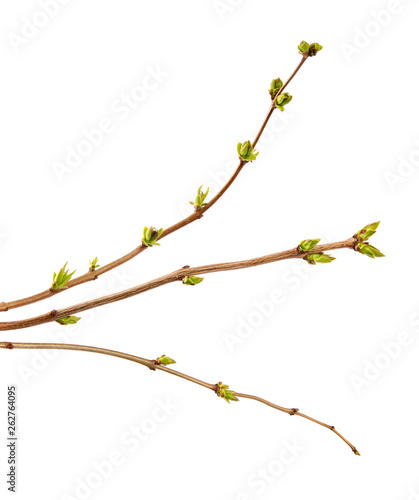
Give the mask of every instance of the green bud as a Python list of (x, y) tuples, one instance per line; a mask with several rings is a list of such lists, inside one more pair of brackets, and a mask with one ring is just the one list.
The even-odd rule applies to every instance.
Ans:
[(195, 210), (200, 210), (206, 205), (205, 200), (209, 192), (209, 186), (205, 193), (201, 191), (202, 187), (203, 186), (200, 186), (197, 192), (197, 194), (194, 202), (190, 201), (190, 204), (194, 206)]
[(292, 97), (289, 93), (285, 92), (286, 93), (281, 94), (276, 98), (275, 103), (276, 107), (282, 111), (284, 111), (284, 106), (288, 104), (292, 99)]
[(373, 246), (368, 243), (359, 242), (355, 247), (355, 250), (371, 258), (381, 257), (385, 257), (385, 255), (379, 251), (376, 247)]
[(75, 324), (82, 318), (74, 316), (68, 316), (70, 317), (65, 317), (57, 320), (55, 321), (61, 325), (70, 325)]
[(277, 94), (283, 86), (283, 83), (281, 79), (279, 78), (277, 78), (272, 80), (271, 85), (269, 91), (270, 94), (272, 99), (274, 99)]
[(259, 153), (254, 150), (251, 141), (247, 141), (244, 143), (238, 143), (237, 150), (241, 161), (246, 161), (246, 162), (255, 160)]
[(323, 47), (320, 44), (316, 43), (309, 44), (305, 41), (302, 41), (298, 47), (300, 54), (304, 55), (307, 57), (312, 57), (316, 55)]
[(165, 355), (164, 355), (156, 359), (156, 364), (164, 366), (166, 366), (177, 363), (176, 362), (176, 361)]
[(150, 247), (155, 245), (159, 246), (160, 244), (156, 242), (157, 240), (160, 236), (163, 231), (163, 229), (162, 228), (158, 230), (155, 227), (151, 226), (148, 228), (149, 227), (144, 227), (143, 233), (143, 237), (142, 241), (144, 245)]
[(97, 268), (101, 266), (98, 263), (98, 257), (94, 257), (96, 258), (92, 260), (94, 261), (89, 260), (89, 270), (91, 271), (95, 271), (96, 269)]
[(375, 234), (380, 222), (376, 222), (367, 225), (362, 229), (358, 231), (356, 235), (353, 236), (358, 239), (358, 241), (362, 242), (366, 241)]
[(205, 279), (197, 276), (188, 276), (183, 278), (182, 282), (186, 285), (194, 286), (200, 283)]
[(299, 53), (303, 55), (309, 52), (310, 46), (306, 41), (302, 41), (299, 45), (298, 47)]
[(65, 286), (71, 279), (71, 278), (76, 271), (74, 271), (70, 273), (66, 270), (67, 262), (66, 263), (63, 267), (62, 267), (58, 273), (58, 274), (54, 272), (53, 275), (53, 280), (51, 285), (50, 290), (55, 291), (62, 290), (67, 288), (69, 287)]
[(316, 239), (312, 240), (308, 239), (308, 240), (302, 240), (299, 246), (299, 250), (302, 252), (308, 252), (312, 250), (320, 241), (320, 239)]
[(321, 253), (316, 253), (310, 254), (303, 258), (308, 262), (308, 263), (312, 265), (316, 265), (316, 263), (329, 263), (336, 259), (330, 255), (319, 252)]
[(219, 382), (216, 386), (216, 393), (219, 397), (224, 399), (230, 404), (231, 401), (239, 401), (239, 400), (235, 395), (234, 391), (230, 390), (228, 385), (226, 385), (221, 382)]
[(309, 55), (310, 57), (314, 56), (324, 47), (317, 43), (314, 43), (310, 45), (309, 51)]

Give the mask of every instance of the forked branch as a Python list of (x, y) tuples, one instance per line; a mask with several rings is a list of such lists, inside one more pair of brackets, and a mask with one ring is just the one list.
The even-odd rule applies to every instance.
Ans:
[[(116, 268), (129, 261), (146, 250), (149, 247), (143, 243), (132, 251), (118, 259), (103, 266), (93, 266), (86, 273), (81, 276), (71, 279), (66, 283), (64, 288), (58, 289), (51, 288), (40, 293), (25, 298), (7, 302), (0, 302), (0, 312), (3, 312), (38, 302), (52, 297), (57, 294), (74, 287), (97, 279), (100, 276)], [(195, 207), (195, 209), (190, 215), (162, 231), (158, 238), (160, 240), (167, 236), (201, 218), (224, 194), (233, 183), (245, 165), (250, 162), (245, 159), (241, 159), (235, 171), (231, 177), (215, 196), (207, 203), (200, 207)], [(254, 149), (259, 141), (274, 111), (277, 107), (275, 103), (275, 98), (282, 94), (309, 56), (314, 54), (302, 53), (301, 59), (295, 70), (282, 86), (277, 91), (270, 105), (269, 110), (252, 144)]]

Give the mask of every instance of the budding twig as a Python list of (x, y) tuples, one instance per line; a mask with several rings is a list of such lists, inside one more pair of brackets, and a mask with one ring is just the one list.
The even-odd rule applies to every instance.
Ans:
[[(55, 289), (49, 289), (35, 295), (21, 299), (7, 302), (0, 302), (0, 312), (3, 312), (38, 302), (52, 297), (57, 294), (74, 287), (97, 279), (100, 276), (116, 268), (129, 261), (147, 249), (149, 245), (143, 243), (121, 258), (100, 267), (90, 264), (89, 270), (81, 276), (72, 279), (65, 283), (65, 288)], [(244, 160), (240, 160), (239, 164), (231, 177), (215, 196), (203, 206), (195, 209), (189, 216), (163, 230), (158, 237), (159, 241), (165, 237), (199, 219), (220, 199), (233, 183), (243, 168), (249, 162)], [(269, 107), (269, 111), (252, 144), (255, 149), (276, 107), (275, 98)], [(278, 97), (290, 83), (309, 56), (309, 53), (302, 53), (301, 59), (297, 67), (292, 74), (284, 84), (278, 91), (275, 97)]]
[(81, 351), (101, 354), (120, 358), (140, 364), (152, 370), (159, 370), (172, 375), (179, 377), (208, 389), (220, 396), (220, 388), (227, 388), (230, 397), (228, 401), (239, 401), (239, 398), (247, 399), (251, 399), (264, 404), (292, 416), (296, 415), (307, 419), (315, 423), (331, 430), (347, 444), (356, 455), (360, 455), (355, 446), (353, 445), (337, 431), (334, 426), (331, 426), (302, 413), (296, 408), (287, 408), (277, 405), (259, 397), (228, 390), (228, 386), (220, 384), (210, 384), (180, 372), (174, 370), (161, 363), (161, 358), (167, 358), (166, 364), (173, 364), (174, 360), (165, 356), (156, 360), (152, 360), (116, 351), (96, 347), (68, 344), (42, 343), (30, 343), (0, 342), (0, 349), (47, 349), (60, 350)]
[[(27, 319), (0, 323), (0, 331), (12, 330), (26, 328), (59, 320), (90, 309), (108, 304), (128, 298), (176, 281), (183, 281), (185, 278), (205, 274), (226, 271), (232, 271), (262, 265), (279, 261), (297, 258), (304, 259), (313, 253), (311, 252), (302, 252), (299, 245), (298, 247), (288, 250), (247, 260), (192, 267), (184, 267), (173, 272), (150, 281), (122, 291), (61, 309), (51, 311), (45, 314), (35, 317)], [(326, 251), (341, 249), (354, 249), (358, 242), (357, 238), (353, 237), (346, 240), (328, 244), (318, 245), (315, 248), (316, 255)]]

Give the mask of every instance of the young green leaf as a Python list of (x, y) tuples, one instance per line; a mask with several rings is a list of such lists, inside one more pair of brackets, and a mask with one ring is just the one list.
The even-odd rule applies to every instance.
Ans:
[(208, 204), (204, 202), (209, 192), (209, 186), (205, 193), (201, 191), (202, 187), (201, 185), (198, 189), (196, 197), (194, 202), (190, 201), (189, 203), (194, 206), (195, 210), (200, 210)]
[(216, 386), (216, 393), (218, 397), (225, 399), (229, 405), (231, 401), (239, 401), (239, 400), (235, 395), (234, 391), (230, 390), (228, 385), (226, 385), (221, 382), (219, 382)]
[(316, 263), (329, 263), (336, 259), (330, 255), (321, 252), (319, 253), (314, 253), (310, 254), (303, 258), (308, 262), (308, 263), (312, 265), (316, 265)]
[(299, 250), (302, 252), (308, 252), (314, 249), (314, 248), (320, 241), (320, 239), (316, 239), (312, 240), (308, 239), (308, 240), (302, 240), (299, 246)]
[(205, 279), (197, 276), (186, 276), (188, 277), (184, 277), (182, 281), (184, 285), (194, 286), (200, 283)]
[(256, 152), (253, 148), (251, 141), (247, 141), (243, 143), (238, 143), (237, 150), (241, 161), (252, 161), (256, 160), (257, 155), (258, 156), (259, 152)]
[(163, 231), (163, 228), (157, 230), (155, 227), (151, 226), (149, 227), (144, 227), (143, 233), (143, 237), (142, 241), (144, 245), (150, 247), (155, 245), (159, 246), (160, 245), (157, 241)]
[(367, 243), (360, 242), (355, 246), (355, 250), (369, 257), (374, 259), (378, 257), (384, 257), (386, 256), (382, 253), (375, 247)]
[(68, 263), (67, 261), (66, 264), (62, 267), (58, 273), (58, 274), (54, 272), (53, 275), (53, 279), (50, 290), (55, 291), (62, 290), (67, 288), (66, 284), (71, 280), (71, 278), (76, 271), (69, 273), (66, 268), (66, 267)]
[(279, 78), (277, 78), (272, 80), (271, 85), (269, 91), (270, 94), (272, 99), (272, 101), (283, 86), (283, 83), (281, 79)]
[(282, 111), (284, 111), (284, 106), (288, 104), (292, 100), (292, 96), (288, 93), (286, 92), (281, 94), (276, 98), (275, 103), (276, 107)]
[(91, 271), (95, 271), (96, 269), (97, 268), (101, 266), (98, 263), (98, 257), (95, 257), (92, 262), (89, 258), (89, 270)]
[(366, 225), (363, 229), (359, 230), (355, 236), (358, 240), (359, 241), (364, 242), (366, 241), (375, 234), (380, 223), (379, 221), (377, 222)]
[(166, 366), (177, 363), (176, 362), (176, 361), (165, 355), (162, 356), (156, 359), (156, 364), (164, 366)]
[(57, 320), (55, 321), (61, 325), (70, 325), (75, 324), (82, 318), (74, 316), (68, 316), (70, 317), (65, 317)]
[(319, 258), (317, 258), (317, 262), (322, 263), (329, 263), (336, 259), (332, 256), (328, 254), (325, 254), (321, 253)]

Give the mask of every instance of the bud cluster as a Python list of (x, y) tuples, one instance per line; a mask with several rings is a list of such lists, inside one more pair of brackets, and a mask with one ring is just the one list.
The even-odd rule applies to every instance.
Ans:
[(216, 392), (217, 396), (226, 400), (226, 402), (230, 404), (231, 401), (239, 401), (234, 392), (234, 391), (230, 390), (228, 385), (226, 385), (221, 382), (220, 382), (216, 384)]
[(245, 161), (247, 162), (256, 160), (257, 155), (258, 156), (259, 152), (255, 152), (257, 151), (253, 148), (251, 141), (247, 140), (249, 141), (247, 141), (243, 143), (238, 143), (237, 150), (239, 157), (241, 161)]
[(160, 245), (157, 241), (163, 231), (163, 229), (162, 228), (158, 230), (155, 227), (152, 226), (148, 227), (144, 227), (143, 233), (143, 237), (142, 242), (145, 246), (149, 247), (157, 245), (158, 246)]

